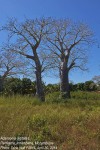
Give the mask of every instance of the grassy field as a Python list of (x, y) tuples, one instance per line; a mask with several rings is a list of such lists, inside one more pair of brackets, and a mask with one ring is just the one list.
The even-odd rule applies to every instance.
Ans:
[(100, 148), (100, 94), (96, 93), (83, 93), (85, 94), (81, 93), (83, 92), (75, 93), (76, 92), (72, 93), (72, 99), (67, 101), (61, 100), (64, 102), (60, 103), (59, 104), (60, 99), (58, 97), (57, 99), (58, 93), (51, 94), (46, 97), (46, 102), (44, 103), (38, 102), (40, 101), (35, 98), (23, 97), (18, 96), (14, 97), (0, 97), (0, 136), (12, 137), (17, 136), (25, 136), (30, 137), (30, 138), (33, 142), (36, 141), (41, 141), (39, 142), (46, 141), (52, 141), (56, 146), (57, 144), (58, 150), (99, 150)]

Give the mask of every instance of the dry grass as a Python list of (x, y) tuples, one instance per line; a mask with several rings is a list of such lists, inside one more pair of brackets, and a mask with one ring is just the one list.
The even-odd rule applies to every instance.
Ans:
[(32, 141), (52, 141), (58, 146), (58, 150), (99, 150), (100, 148), (100, 100), (70, 100), (65, 103), (41, 103), (36, 99), (26, 97), (22, 97), (18, 96), (17, 97), (7, 98), (1, 97), (0, 100), (0, 136), (28, 136), (30, 137)]

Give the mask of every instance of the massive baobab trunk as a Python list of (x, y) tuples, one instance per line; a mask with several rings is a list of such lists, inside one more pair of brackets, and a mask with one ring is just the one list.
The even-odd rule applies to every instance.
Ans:
[(65, 62), (61, 62), (60, 71), (60, 89), (62, 98), (70, 98), (70, 94), (69, 81), (68, 74), (68, 70), (67, 66), (66, 61)]
[(36, 93), (41, 101), (45, 101), (45, 98), (43, 86), (42, 81), (41, 74), (40, 70), (39, 72), (37, 68), (36, 75)]
[(40, 61), (36, 51), (34, 49), (33, 51), (34, 55), (34, 59), (36, 67), (36, 93), (41, 101), (45, 101), (45, 97), (44, 92), (42, 81), (42, 74), (41, 76), (42, 70), (40, 69), (42, 69)]
[(3, 90), (3, 86), (2, 77), (0, 75), (0, 92), (4, 91)]

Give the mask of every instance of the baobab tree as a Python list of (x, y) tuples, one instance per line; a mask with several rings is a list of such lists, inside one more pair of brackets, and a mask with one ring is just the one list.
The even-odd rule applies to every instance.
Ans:
[(60, 90), (63, 95), (64, 93), (64, 97), (67, 98), (67, 97), (70, 98), (69, 79), (69, 73), (72, 69), (77, 68), (82, 69), (80, 70), (85, 70), (87, 69), (85, 63), (86, 65), (87, 59), (87, 50), (92, 43), (93, 45), (93, 34), (91, 30), (90, 30), (88, 26), (82, 23), (74, 23), (71, 21), (67, 19), (57, 20), (53, 19), (55, 20), (51, 20), (52, 32), (47, 38), (48, 40), (48, 47), (53, 55), (53, 57), (56, 61), (54, 62), (57, 63), (58, 61), (60, 76)]
[[(37, 19), (33, 20), (27, 19), (22, 23), (18, 23), (16, 19), (10, 19), (10, 20), (3, 28), (3, 30), (5, 30), (9, 32), (10, 44), (12, 39), (13, 39), (13, 43), (9, 45), (9, 49), (13, 52), (17, 52), (16, 53), (21, 55), (29, 60), (33, 67), (34, 73), (35, 71), (36, 79), (36, 92), (38, 96), (41, 101), (44, 101), (45, 99), (44, 91), (42, 81), (42, 73), (46, 70), (44, 69), (48, 69), (50, 66), (47, 59), (46, 54), (42, 47), (43, 47), (43, 43), (45, 43), (45, 38), (49, 32), (49, 19), (45, 19), (44, 18), (40, 19)], [(47, 63), (44, 62), (47, 61)], [(48, 53), (47, 54), (48, 56)], [(43, 55), (44, 54), (46, 55)]]

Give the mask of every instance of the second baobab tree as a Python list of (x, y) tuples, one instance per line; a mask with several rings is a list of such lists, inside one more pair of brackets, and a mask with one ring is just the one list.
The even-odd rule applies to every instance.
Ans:
[(48, 47), (50, 50), (53, 56), (53, 58), (57, 58), (57, 61), (55, 61), (56, 64), (58, 60), (59, 67), (60, 79), (60, 87), (61, 95), (65, 98), (70, 98), (70, 94), (69, 79), (69, 72), (73, 69), (78, 68), (82, 70), (86, 70), (87, 54), (90, 45), (93, 44), (93, 34), (92, 32), (87, 25), (79, 22), (80, 23), (75, 23), (67, 19), (58, 20), (54, 19), (55, 20), (51, 20), (52, 32), (52, 34), (47, 37), (47, 38), (49, 42)]

